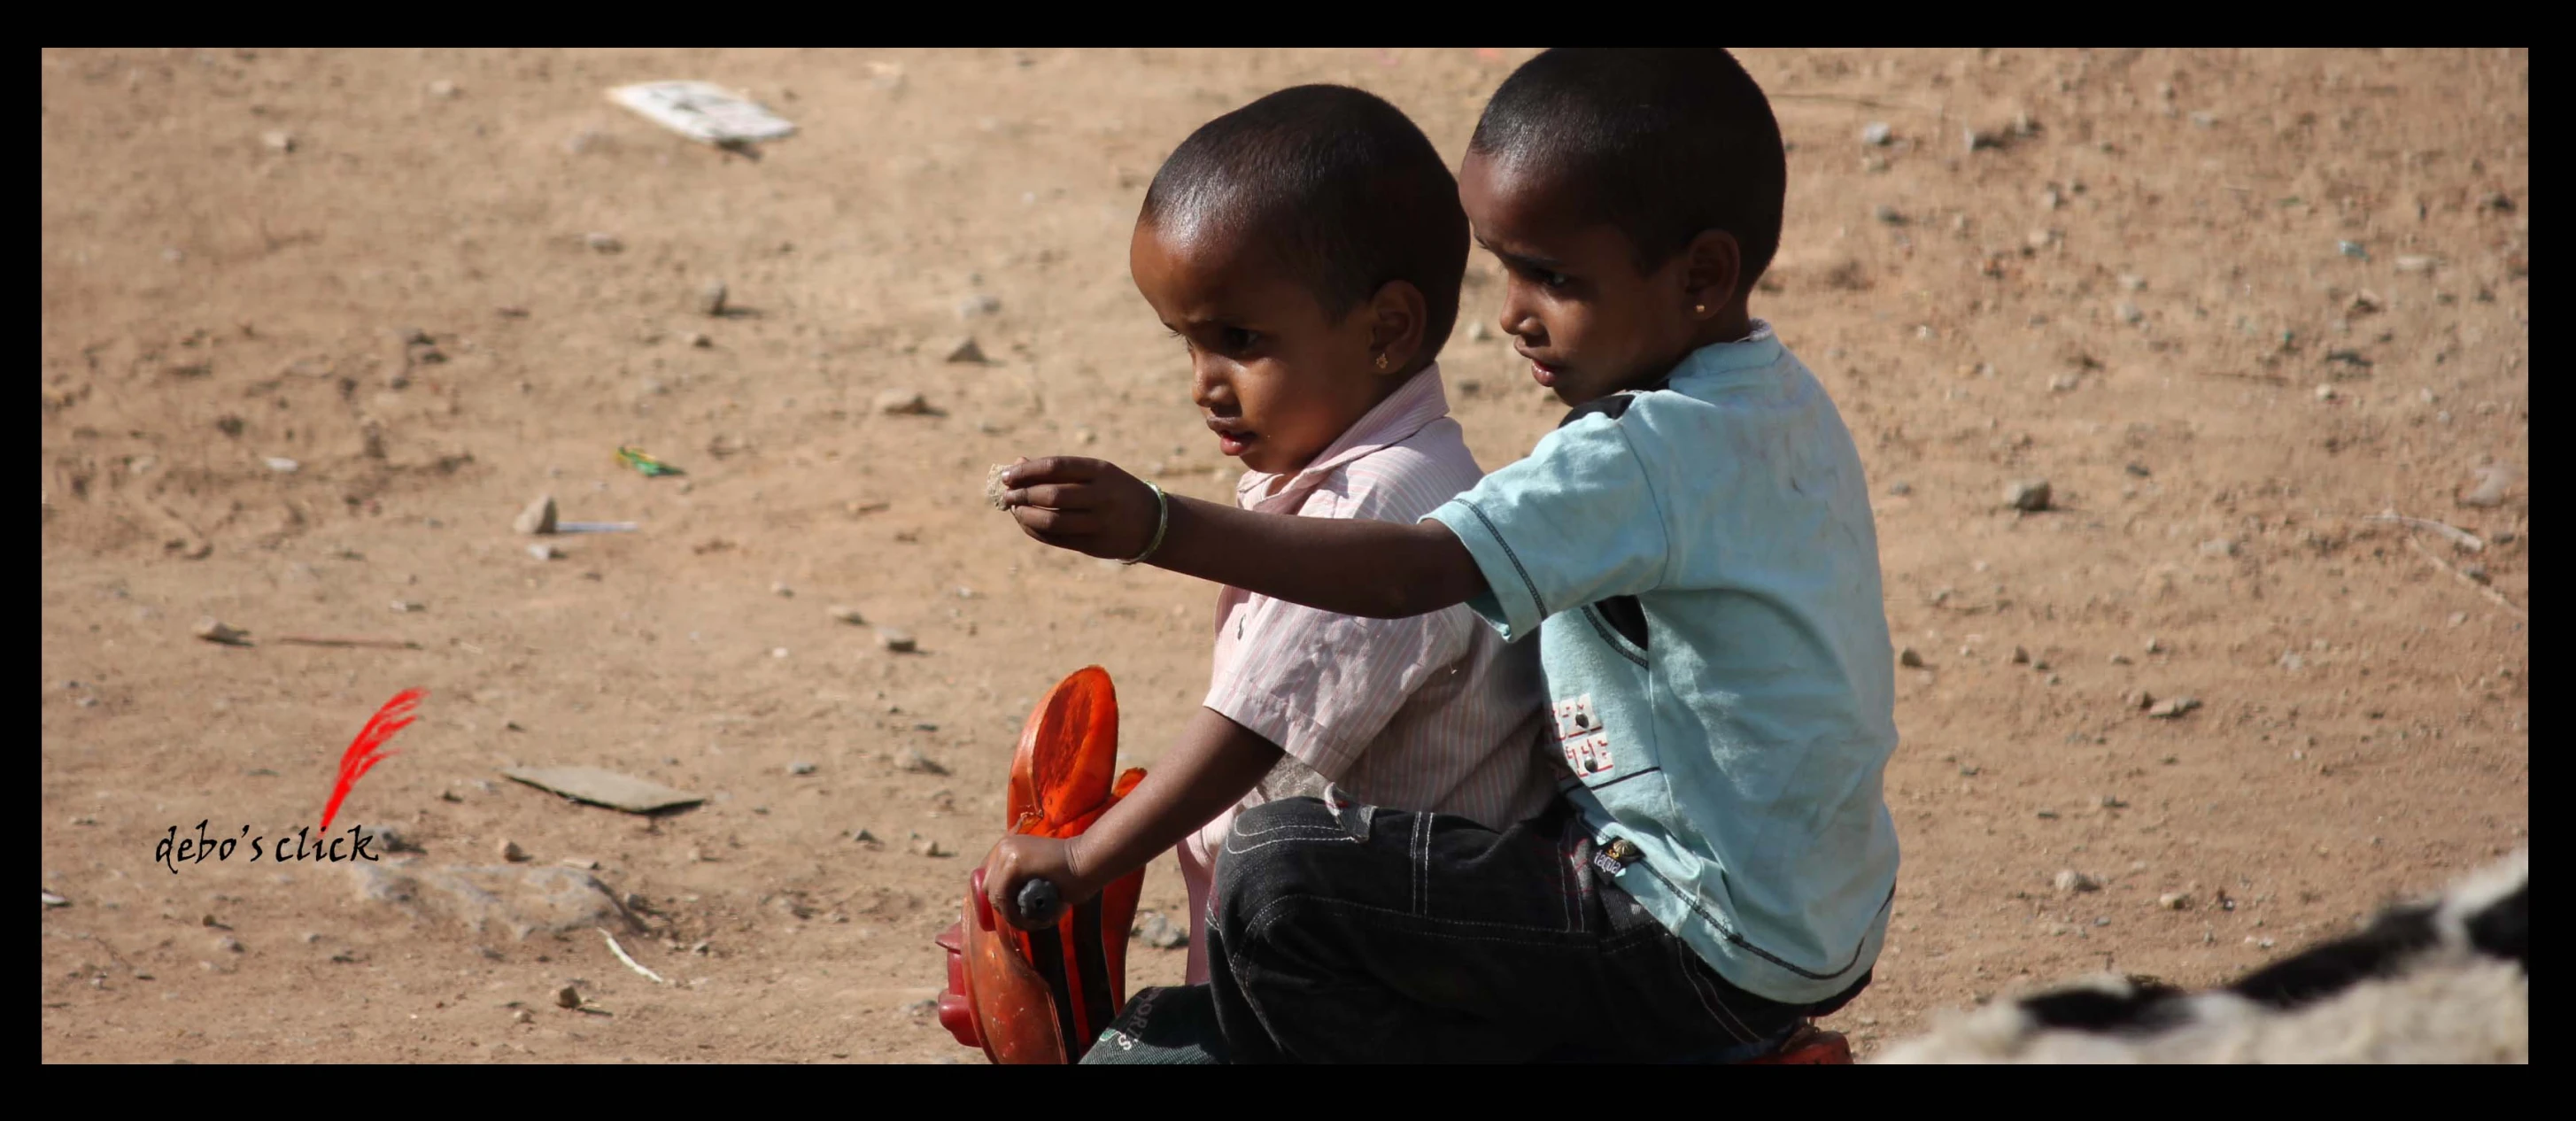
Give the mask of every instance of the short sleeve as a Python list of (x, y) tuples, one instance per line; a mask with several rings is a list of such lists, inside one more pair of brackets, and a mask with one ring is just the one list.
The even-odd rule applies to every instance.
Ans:
[(1543, 437), (1530, 456), (1488, 475), (1478, 485), (1427, 515), (1455, 533), (1476, 561), (1488, 590), (1467, 604), (1507, 640), (1517, 642), (1553, 614), (1605, 598), (1639, 594), (1656, 587), (1663, 577), (1669, 544), (1661, 509), (1647, 472), (1616, 418), (1597, 414), (1581, 418)]
[(1428, 677), (1466, 654), (1468, 625), (1450, 611), (1397, 619), (1373, 619), (1334, 614), (1264, 597), (1254, 597), (1247, 605), (1249, 637), (1226, 675), (1213, 682), (1204, 706), (1266, 739), (1328, 779), (1340, 780)]

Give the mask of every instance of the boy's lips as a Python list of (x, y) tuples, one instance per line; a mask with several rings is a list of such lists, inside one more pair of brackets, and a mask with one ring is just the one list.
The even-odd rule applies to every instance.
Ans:
[(1522, 357), (1530, 362), (1532, 375), (1535, 381), (1543, 387), (1553, 388), (1563, 372), (1563, 368), (1545, 361), (1525, 351), (1520, 351), (1515, 350)]
[(1258, 438), (1257, 434), (1214, 418), (1208, 418), (1206, 423), (1219, 440), (1221, 453), (1230, 457), (1239, 457), (1246, 448)]

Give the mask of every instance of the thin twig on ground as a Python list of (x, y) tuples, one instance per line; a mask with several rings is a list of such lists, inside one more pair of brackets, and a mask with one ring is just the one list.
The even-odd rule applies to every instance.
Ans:
[(2410, 534), (2406, 539), (2411, 547), (2437, 567), (2474, 589), (2491, 601), (2520, 617), (2527, 617), (2527, 612), (2496, 591), (2448, 565), (2432, 551), (2422, 546), (2419, 539)]
[(669, 981), (635, 961), (619, 944), (613, 936), (603, 928), (596, 928), (601, 933), (615, 956), (629, 968), (658, 984), (669, 985)]

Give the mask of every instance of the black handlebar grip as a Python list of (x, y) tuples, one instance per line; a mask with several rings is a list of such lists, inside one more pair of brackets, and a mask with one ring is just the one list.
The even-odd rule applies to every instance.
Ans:
[(1022, 918), (1033, 927), (1053, 926), (1057, 921), (1061, 899), (1057, 888), (1047, 879), (1033, 878), (1025, 881), (1017, 896), (1018, 909)]

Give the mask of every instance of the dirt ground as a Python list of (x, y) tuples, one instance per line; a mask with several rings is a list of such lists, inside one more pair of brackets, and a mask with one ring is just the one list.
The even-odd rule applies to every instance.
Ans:
[[(1149, 765), (1205, 687), (1213, 587), (1042, 549), (981, 501), (985, 466), (1023, 454), (1095, 453), (1212, 498), (1229, 477), (1187, 397), (1185, 365), (1124, 276), (1126, 235), (1158, 159), (1203, 120), (1281, 85), (1352, 82), (1405, 108), (1455, 162), (1486, 96), (1528, 50), (1434, 51), (506, 52), (48, 51), (42, 55), (42, 872), (41, 1058), (51, 1061), (977, 1061), (926, 1014), (967, 872), (998, 832), (1009, 749), (1035, 696), (1085, 663), (1115, 675), (1131, 761)], [(1747, 52), (1793, 144), (1785, 247), (1755, 306), (1835, 394), (1873, 476), (1892, 629), (1906, 647), (1888, 792), (1905, 848), (1894, 929), (1871, 991), (1831, 1022), (1869, 1049), (1945, 1010), (2103, 967), (2213, 984), (2524, 843), (2527, 827), (2528, 53), (2524, 52)], [(414, 866), (582, 863), (641, 911), (618, 941), (669, 987), (628, 970), (587, 927), (521, 939), (363, 897), (347, 866), (225, 859), (168, 870), (153, 852), (170, 827), (268, 836), (317, 821), (343, 747), (380, 703), (414, 686), (429, 696), (340, 821), (397, 827), (425, 850)], [(1455, 411), (1488, 469), (1520, 456), (1562, 414), (1492, 333), (1500, 273), (1480, 254), (1444, 364)], [(802, 128), (749, 158), (677, 138), (604, 99), (615, 83), (697, 77), (746, 90)], [(510, 765), (600, 765), (707, 796), (657, 819), (568, 803), (499, 776)], [(532, 559), (512, 516), (547, 491), (570, 521), (635, 521), (636, 532), (554, 536), (559, 559)], [(1181, 953), (1138, 948), (1130, 987), (1178, 979)], [(825, 612), (836, 603), (916, 637), (908, 654)], [(404, 639), (417, 649), (282, 645), (298, 632)], [(688, 472), (647, 479), (611, 457), (631, 443)], [(2017, 479), (2047, 479), (2052, 507), (2024, 513), (2002, 498)], [(1145, 906), (1181, 910), (1169, 860), (1149, 872)], [(206, 615), (251, 632), (249, 647), (191, 637)], [(2139, 710), (2137, 692), (2201, 702), (2169, 720)], [(2481, 539), (2472, 551), (2384, 511), (2446, 523)], [(931, 412), (880, 412), (886, 390), (919, 390)], [(694, 306), (708, 280), (728, 285), (729, 315)], [(943, 361), (971, 333), (990, 363)]]

